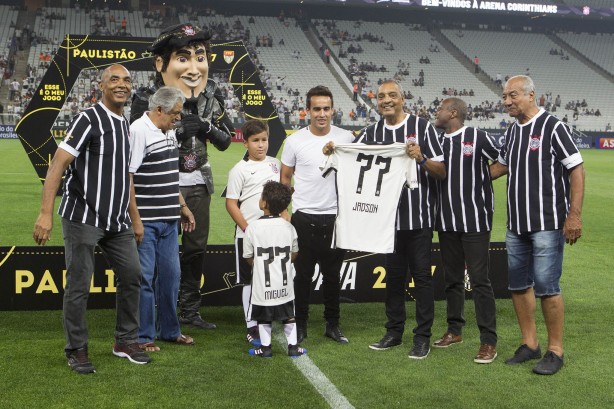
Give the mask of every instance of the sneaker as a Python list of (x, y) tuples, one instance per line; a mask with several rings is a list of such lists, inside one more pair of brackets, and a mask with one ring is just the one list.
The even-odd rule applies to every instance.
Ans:
[(369, 345), (369, 348), (375, 350), (386, 350), (390, 348), (402, 345), (402, 340), (387, 334), (379, 341), (375, 343)]
[(307, 355), (307, 349), (299, 346), (297, 345), (288, 345), (288, 355), (292, 358), (297, 358), (303, 355)]
[(191, 325), (198, 328), (205, 329), (215, 329), (216, 327), (215, 323), (208, 322), (202, 319), (202, 317), (198, 314), (189, 317), (179, 316), (179, 320), (180, 324), (187, 325)]
[(563, 367), (564, 361), (562, 356), (560, 357), (553, 352), (552, 351), (548, 351), (541, 360), (537, 363), (533, 369), (533, 373), (544, 375), (551, 375), (555, 374)]
[(428, 342), (424, 342), (422, 343), (418, 342), (414, 342), (413, 346), (409, 352), (408, 357), (412, 359), (416, 359), (418, 360), (425, 359), (428, 355), (430, 351), (429, 347)]
[(433, 344), (434, 347), (441, 348), (446, 348), (454, 344), (459, 344), (463, 342), (462, 337), (461, 335), (457, 335), (449, 331), (448, 331), (444, 333), (444, 334), (440, 339), (436, 340)]
[(248, 353), (253, 356), (257, 356), (263, 358), (270, 358), (272, 357), (272, 353), (271, 346), (260, 346), (260, 347), (253, 349), (249, 349)]
[(348, 338), (344, 336), (338, 324), (327, 324), (326, 327), (325, 336), (328, 337), (341, 344), (348, 344), (349, 342)]
[(96, 372), (95, 368), (88, 358), (88, 352), (87, 347), (83, 347), (75, 350), (65, 352), (66, 356), (68, 360), (68, 365), (70, 369), (80, 374), (87, 374)]
[(306, 337), (307, 339), (307, 326), (306, 322), (298, 322), (298, 320), (296, 324), (297, 328), (297, 343), (299, 344), (303, 342)]
[(259, 332), (258, 326), (254, 326), (254, 327), (247, 328), (247, 332), (246, 337), (247, 340), (252, 346), (257, 347), (261, 346), (261, 342)]
[(474, 362), (481, 364), (489, 364), (493, 362), (497, 356), (496, 347), (495, 345), (487, 344), (481, 344), (480, 348), (477, 354), (474, 359)]
[(526, 362), (530, 360), (537, 359), (541, 358), (541, 350), (539, 344), (535, 350), (529, 348), (526, 344), (523, 344), (515, 351), (514, 356), (510, 358), (505, 361), (506, 364), (511, 365), (518, 364)]
[(113, 347), (113, 354), (118, 357), (123, 358), (127, 358), (131, 362), (137, 364), (146, 364), (151, 362), (151, 358), (144, 352), (140, 349), (138, 342), (136, 342), (129, 344), (121, 344), (116, 342)]

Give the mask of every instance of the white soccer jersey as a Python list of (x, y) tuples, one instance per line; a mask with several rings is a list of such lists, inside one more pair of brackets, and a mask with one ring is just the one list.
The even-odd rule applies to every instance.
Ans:
[(395, 221), (401, 190), (406, 183), (412, 189), (418, 186), (416, 162), (405, 153), (405, 144), (399, 143), (384, 145), (369, 145), (354, 143), (352, 144), (337, 144), (333, 154), (327, 158), (322, 169), (324, 176), (333, 169), (337, 169), (338, 213), (335, 224), (333, 246), (344, 249), (382, 253), (392, 253), (394, 249), (396, 227)]
[[(263, 161), (243, 160), (236, 164), (229, 173), (226, 198), (238, 200), (239, 207), (242, 214), (248, 224), (262, 216), (263, 214), (259, 207), (259, 201), (264, 185), (267, 181), (280, 181), (280, 161), (272, 157), (266, 156)], [(236, 237), (244, 237), (244, 233), (237, 225), (236, 232)]]
[(267, 306), (280, 305), (294, 300), (294, 278), (295, 274), (291, 260), (291, 254), (298, 251), (297, 234), (293, 226), (281, 217), (264, 216), (249, 224), (243, 241), (243, 258), (254, 257), (251, 301), (252, 305)]

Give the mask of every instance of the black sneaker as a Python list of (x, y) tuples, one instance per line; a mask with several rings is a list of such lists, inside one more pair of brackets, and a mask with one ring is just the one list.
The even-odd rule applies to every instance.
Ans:
[(552, 375), (557, 373), (562, 367), (564, 363), (563, 356), (560, 357), (553, 352), (552, 351), (548, 351), (541, 360), (537, 363), (533, 369), (533, 373), (544, 375)]
[(424, 359), (429, 355), (430, 350), (428, 342), (421, 343), (419, 342), (414, 342), (414, 344), (408, 354), (408, 358), (415, 359), (419, 360)]
[(535, 350), (529, 348), (526, 344), (523, 344), (515, 351), (514, 356), (506, 360), (505, 363), (509, 365), (513, 365), (522, 363), (526, 362), (530, 360), (537, 359), (541, 358), (541, 350), (539, 344)]
[(246, 337), (247, 340), (252, 346), (257, 347), (261, 346), (261, 342), (259, 332), (258, 326), (254, 326), (254, 327), (247, 328), (247, 332)]
[(127, 358), (131, 362), (137, 364), (146, 364), (151, 362), (151, 358), (140, 348), (138, 342), (136, 342), (129, 344), (121, 344), (116, 342), (113, 347), (113, 354), (118, 357), (123, 358)]
[(260, 347), (253, 349), (249, 349), (248, 353), (253, 356), (257, 356), (263, 358), (270, 358), (272, 357), (272, 353), (271, 346), (260, 346)]
[(303, 355), (307, 355), (307, 349), (299, 346), (297, 345), (288, 345), (288, 355), (292, 358), (297, 358)]
[(327, 324), (326, 326), (326, 330), (324, 335), (328, 337), (341, 344), (348, 344), (349, 340), (344, 335), (341, 330), (341, 329), (338, 324)]
[(307, 323), (305, 322), (298, 322), (298, 320), (296, 324), (297, 328), (297, 343), (299, 344), (303, 342), (306, 337), (307, 339)]
[(88, 353), (87, 346), (79, 349), (65, 352), (66, 356), (68, 360), (68, 366), (74, 371), (80, 374), (87, 374), (96, 372), (95, 368), (88, 358)]
[(202, 319), (202, 317), (198, 314), (193, 316), (185, 317), (180, 315), (179, 320), (180, 324), (186, 325), (190, 325), (198, 328), (205, 329), (215, 329), (216, 327), (215, 323), (208, 322)]
[(386, 350), (390, 348), (402, 345), (402, 340), (387, 334), (379, 341), (375, 343), (369, 345), (369, 348), (375, 350)]

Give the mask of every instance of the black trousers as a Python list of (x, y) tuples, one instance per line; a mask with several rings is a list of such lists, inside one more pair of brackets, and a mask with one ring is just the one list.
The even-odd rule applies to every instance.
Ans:
[(317, 215), (304, 213), (297, 211), (293, 215), (291, 221), (297, 232), (298, 238), (299, 254), (294, 264), (296, 272), (294, 283), (295, 299), (295, 315), (298, 323), (304, 323), (308, 320), (310, 296), (313, 285), (312, 280), (316, 263), (319, 265), (322, 282), (324, 305), (324, 319), (331, 324), (338, 324), (340, 316), (340, 270), (346, 250), (331, 249), (332, 237), (336, 215), (332, 214)]
[(465, 322), (464, 313), (465, 291), (465, 267), (469, 277), (470, 289), (475, 306), (476, 320), (480, 333), (480, 342), (484, 344), (497, 345), (496, 324), (496, 305), (493, 291), (489, 278), (489, 255), (490, 231), (469, 233), (461, 232), (438, 232), (446, 286), (445, 290), (447, 303), (447, 315), (448, 331), (460, 336)]
[(386, 274), (386, 300), (385, 298), (387, 321), (386, 326), (387, 334), (400, 339), (404, 332), (406, 317), (406, 291), (408, 287), (408, 271), (414, 282), (414, 287), (411, 292), (415, 299), (416, 325), (413, 330), (415, 343), (429, 342), (431, 335), (431, 329), (434, 318), (434, 289), (431, 271), (431, 255), (432, 229), (419, 229), (417, 230), (401, 230), (396, 232), (395, 253), (386, 254), (385, 260)]
[(201, 303), (201, 295), (200, 291), (201, 279), (204, 273), (205, 256), (209, 233), (210, 207), (211, 197), (205, 184), (192, 186), (180, 187), (181, 192), (188, 207), (193, 213), (196, 226), (193, 232), (182, 232), (182, 254), (180, 259), (181, 271), (181, 280), (179, 298), (180, 314), (186, 318), (191, 318), (198, 314)]

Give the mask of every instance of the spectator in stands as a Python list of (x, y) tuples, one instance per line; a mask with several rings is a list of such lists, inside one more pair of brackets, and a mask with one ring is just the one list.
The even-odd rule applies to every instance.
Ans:
[(610, 123), (608, 122), (605, 128), (605, 132), (610, 132), (612, 131), (612, 127)]
[[(180, 89), (186, 98), (181, 119), (181, 125), (176, 134), (179, 145), (180, 169), (180, 189), (186, 203), (194, 215), (196, 227), (192, 232), (184, 232), (182, 236), (183, 252), (181, 256), (181, 282), (179, 300), (180, 310), (180, 323), (194, 326), (204, 329), (216, 328), (215, 324), (203, 320), (199, 312), (201, 304), (200, 282), (205, 269), (205, 257), (209, 231), (209, 211), (211, 199), (214, 192), (213, 178), (207, 152), (209, 142), (221, 151), (227, 150), (235, 130), (224, 110), (224, 97), (213, 79), (209, 79), (210, 33), (188, 23), (175, 25), (164, 29), (150, 47), (156, 72), (156, 86), (173, 86)], [(134, 121), (139, 118), (146, 109), (149, 97), (156, 90), (142, 89), (134, 96), (130, 118)]]
[(480, 72), (479, 63), (480, 61), (476, 54), (473, 59), (475, 71), (476, 74)]
[[(533, 372), (544, 375), (556, 374), (563, 367), (563, 334), (564, 306), (560, 286), (565, 242), (574, 245), (582, 234), (581, 214), (584, 192), (584, 170), (582, 157), (575, 144), (569, 128), (548, 112), (535, 105), (535, 85), (530, 77), (520, 75), (511, 78), (504, 86), (503, 100), (509, 115), (517, 120), (507, 130), (499, 158), (490, 168), (493, 180), (508, 173), (508, 216), (506, 240), (508, 255), (508, 281), (523, 343), (506, 363), (512, 365), (542, 358), (533, 368)], [(541, 298), (541, 307), (548, 336), (547, 353), (542, 357), (535, 321), (536, 297)], [(524, 180), (518, 180), (521, 174), (532, 176)], [(542, 186), (549, 186), (547, 195), (543, 193)], [(534, 134), (533, 129), (539, 129), (539, 134)]]
[(496, 84), (500, 87), (502, 86), (502, 77), (501, 73), (498, 72), (496, 75), (496, 79), (495, 80)]

